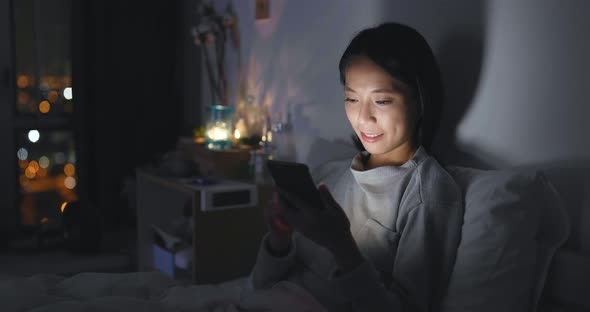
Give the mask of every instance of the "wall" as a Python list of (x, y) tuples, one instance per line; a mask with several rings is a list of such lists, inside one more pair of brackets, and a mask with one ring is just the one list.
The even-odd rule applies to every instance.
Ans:
[[(254, 96), (256, 100), (270, 107), (272, 111), (284, 114), (288, 108), (293, 112), (296, 140), (297, 160), (306, 161), (311, 143), (318, 137), (349, 142), (352, 131), (344, 113), (342, 87), (338, 80), (338, 61), (347, 44), (358, 31), (385, 21), (397, 21), (411, 25), (421, 31), (435, 48), (458, 36), (480, 39), (482, 30), (482, 4), (471, 1), (456, 1), (447, 5), (422, 1), (409, 3), (383, 0), (361, 1), (348, 0), (342, 1), (304, 1), (270, 0), (271, 18), (265, 21), (254, 21), (254, 1), (233, 1), (239, 17), (242, 46), (241, 57), (246, 93)], [(218, 8), (224, 8), (228, 1), (220, 0), (214, 2)], [(236, 65), (236, 57), (229, 52), (228, 61)], [(238, 80), (236, 66), (232, 65), (234, 82)], [(458, 12), (472, 12), (464, 15)]]
[[(585, 91), (590, 85), (590, 62), (585, 56), (590, 54), (590, 42), (584, 39), (583, 31), (590, 28), (590, 22), (584, 17), (590, 8), (590, 2), (581, 0), (564, 3), (556, 0), (534, 1), (417, 1), (311, 1), (271, 0), (271, 19), (266, 21), (254, 21), (254, 0), (232, 2), (240, 18), (242, 45), (241, 59), (244, 69), (240, 76), (245, 79), (247, 92), (276, 112), (284, 112), (290, 104), (294, 113), (298, 160), (305, 161), (313, 138), (349, 140), (351, 131), (342, 108), (342, 90), (338, 80), (337, 63), (348, 42), (357, 31), (384, 21), (396, 21), (408, 24), (423, 33), (437, 55), (447, 92), (447, 106), (442, 118), (442, 127), (435, 144), (437, 155), (445, 162), (490, 167), (524, 166), (587, 159), (590, 154), (590, 144), (586, 144), (585, 133), (590, 133), (590, 124), (585, 121), (590, 112), (590, 106), (585, 103)], [(228, 55), (234, 83), (238, 80), (235, 55)], [(227, 0), (218, 0), (214, 3), (221, 9), (227, 4)]]
[(590, 114), (590, 107), (586, 93), (590, 85), (590, 44), (585, 33), (590, 27), (590, 20), (586, 17), (590, 9), (590, 1), (489, 1), (487, 12), (488, 19), (486, 47), (479, 89), (468, 113), (459, 128), (458, 138), (461, 145), (477, 154), (488, 162), (498, 166), (530, 165), (588, 160), (590, 156), (590, 145), (587, 136), (590, 131), (590, 125), (587, 121)]

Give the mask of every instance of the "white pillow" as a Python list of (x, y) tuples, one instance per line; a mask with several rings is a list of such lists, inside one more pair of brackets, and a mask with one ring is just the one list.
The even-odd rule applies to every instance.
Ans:
[(547, 216), (553, 212), (562, 210), (557, 195), (541, 175), (534, 173), (521, 173), (506, 171), (485, 171), (466, 168), (452, 167), (447, 169), (464, 192), (465, 200), (464, 224), (462, 230), (462, 236), (446, 296), (442, 304), (442, 311), (504, 311), (535, 311), (541, 293), (550, 261), (559, 245), (564, 241), (567, 234), (567, 223), (565, 218), (545, 222)]

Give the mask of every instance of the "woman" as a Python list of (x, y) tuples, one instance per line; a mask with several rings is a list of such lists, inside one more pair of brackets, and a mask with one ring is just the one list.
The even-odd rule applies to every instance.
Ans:
[(280, 281), (288, 281), (302, 287), (329, 311), (436, 311), (445, 291), (454, 262), (461, 231), (463, 213), (461, 191), (452, 178), (426, 150), (436, 126), (436, 114), (442, 100), (442, 89), (437, 65), (429, 46), (421, 35), (412, 28), (394, 22), (361, 31), (351, 42), (339, 62), (340, 78), (344, 88), (344, 105), (348, 119), (364, 150), (355, 156), (352, 162), (330, 163), (320, 167), (315, 173), (324, 207), (312, 207), (294, 195), (279, 189), (275, 194), (269, 221), (269, 233), (264, 239), (251, 278), (254, 289), (270, 288)]

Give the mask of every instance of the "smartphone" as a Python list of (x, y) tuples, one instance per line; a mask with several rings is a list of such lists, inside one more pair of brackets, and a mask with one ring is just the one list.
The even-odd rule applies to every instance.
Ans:
[(314, 183), (307, 165), (301, 163), (272, 160), (267, 160), (267, 166), (272, 177), (276, 185), (280, 188), (294, 194), (314, 207), (323, 207), (319, 191)]

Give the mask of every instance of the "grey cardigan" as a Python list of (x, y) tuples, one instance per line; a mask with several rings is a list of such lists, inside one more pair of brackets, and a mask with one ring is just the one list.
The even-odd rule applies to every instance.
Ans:
[(267, 251), (266, 236), (259, 251), (258, 259), (251, 276), (252, 286), (256, 289), (267, 288), (282, 280), (294, 282), (307, 290), (329, 311), (401, 311), (431, 311), (436, 311), (446, 289), (454, 262), (460, 238), (463, 219), (463, 208), (461, 191), (452, 178), (421, 146), (412, 159), (400, 166), (386, 166), (364, 171), (361, 153), (351, 161), (331, 162), (323, 165), (313, 172), (316, 183), (325, 183), (336, 200), (342, 207), (350, 221), (352, 234), (365, 260), (358, 268), (343, 275), (336, 274), (337, 268), (333, 256), (329, 251), (297, 233), (293, 236), (293, 247), (285, 257), (274, 257)]

